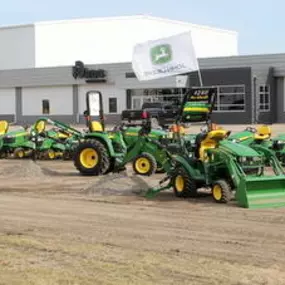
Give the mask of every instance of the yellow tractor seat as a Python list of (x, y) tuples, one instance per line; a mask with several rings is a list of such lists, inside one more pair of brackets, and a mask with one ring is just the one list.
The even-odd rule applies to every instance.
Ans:
[(101, 123), (97, 121), (94, 121), (90, 122), (90, 131), (93, 132), (103, 132), (103, 127)]
[(216, 148), (219, 141), (224, 139), (229, 136), (230, 133), (231, 132), (223, 129), (216, 129), (218, 130), (213, 130), (207, 133), (205, 137), (203, 138), (198, 147), (199, 159), (203, 161), (207, 159), (206, 151), (209, 149), (211, 149)]
[(69, 137), (71, 137), (71, 133), (70, 135), (63, 133), (59, 132), (57, 135), (57, 137), (61, 139), (65, 139)]
[(257, 140), (261, 140), (270, 138), (272, 133), (270, 127), (266, 125), (263, 125), (257, 128), (257, 132), (255, 133), (254, 138)]
[(44, 121), (38, 121), (35, 126), (35, 130), (36, 129), (38, 133), (41, 133), (45, 131), (46, 127), (46, 122)]
[(0, 135), (3, 135), (7, 133), (9, 127), (9, 123), (5, 120), (1, 120), (0, 123)]

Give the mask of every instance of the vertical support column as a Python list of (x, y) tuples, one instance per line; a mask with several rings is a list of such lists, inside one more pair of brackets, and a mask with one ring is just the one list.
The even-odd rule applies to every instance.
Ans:
[(79, 90), (78, 85), (73, 85), (73, 122), (78, 124), (80, 122), (79, 113)]
[(22, 103), (22, 87), (16, 87), (15, 90), (15, 105), (16, 103), (15, 110), (15, 122), (16, 124), (21, 123), (23, 123)]

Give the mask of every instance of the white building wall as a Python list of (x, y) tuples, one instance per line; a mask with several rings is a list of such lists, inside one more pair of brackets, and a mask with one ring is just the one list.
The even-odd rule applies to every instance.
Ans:
[(193, 40), (196, 51), (197, 57), (209, 57), (238, 55), (237, 33), (223, 30), (194, 25), (182, 22), (143, 16), (141, 17), (128, 17), (87, 19), (66, 21), (39, 23), (35, 23), (36, 67), (40, 67), (69, 65), (73, 65), (76, 60), (81, 60), (86, 63), (91, 64), (126, 62), (131, 62), (133, 48), (136, 43), (157, 39), (161, 37), (169, 36), (186, 31), (191, 30), (193, 34)]
[(73, 95), (72, 86), (60, 86), (55, 87), (50, 86), (46, 87), (42, 87), (22, 88), (22, 114), (25, 116), (29, 116), (33, 115), (38, 116), (44, 115), (42, 113), (42, 100), (49, 100), (50, 108), (50, 115), (73, 115)]
[(13, 88), (9, 88), (5, 89), (0, 89), (0, 115), (8, 115), (6, 114), (14, 115), (16, 112), (16, 106), (15, 89)]
[(102, 93), (103, 103), (104, 112), (105, 114), (109, 114), (109, 98), (113, 97), (117, 98), (117, 113), (121, 113), (126, 107), (126, 93), (125, 89), (118, 89), (115, 85), (99, 84), (89, 84), (87, 85), (80, 85), (79, 88), (79, 112), (82, 116), (83, 113), (86, 109), (86, 93), (91, 90), (97, 90), (101, 92)]
[(0, 28), (0, 41), (1, 45), (0, 54), (0, 70), (11, 69), (31, 68), (35, 66), (35, 49), (34, 32), (34, 28), (33, 24), (28, 26), (16, 26), (6, 27)]

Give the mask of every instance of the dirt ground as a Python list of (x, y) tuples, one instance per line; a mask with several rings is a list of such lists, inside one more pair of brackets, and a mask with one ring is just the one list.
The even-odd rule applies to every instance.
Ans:
[[(135, 176), (129, 167), (126, 172), (99, 177), (83, 177), (79, 175), (70, 161), (43, 161), (15, 160), (0, 160), (0, 285), (19, 285), (96, 284), (143, 284), (215, 284), (219, 285), (264, 284), (285, 284), (285, 208), (275, 209), (251, 210), (237, 207), (234, 201), (228, 205), (220, 205), (213, 202), (211, 197), (202, 197), (194, 199), (178, 199), (170, 192), (165, 192), (150, 200), (143, 198), (139, 190), (155, 185), (163, 175), (156, 175), (150, 178)], [(274, 130), (284, 128), (277, 125)]]

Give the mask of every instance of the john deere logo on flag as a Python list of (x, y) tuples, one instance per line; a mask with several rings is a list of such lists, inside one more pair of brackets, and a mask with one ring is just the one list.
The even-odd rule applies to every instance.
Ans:
[(152, 48), (151, 48), (150, 52), (152, 64), (163, 64), (168, 62), (172, 60), (172, 50), (170, 45), (168, 44), (164, 44), (162, 45), (158, 45)]

